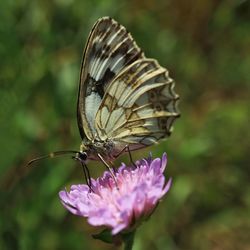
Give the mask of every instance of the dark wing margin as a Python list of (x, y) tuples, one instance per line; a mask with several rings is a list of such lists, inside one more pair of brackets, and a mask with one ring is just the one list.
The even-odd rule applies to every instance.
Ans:
[(80, 134), (83, 140), (89, 140), (93, 139), (96, 133), (95, 126), (95, 117), (107, 88), (114, 78), (126, 67), (137, 60), (144, 58), (144, 55), (140, 48), (139, 48), (126, 28), (118, 23), (110, 17), (104, 17), (97, 20), (92, 29), (87, 41), (82, 60), (80, 78), (77, 106), (77, 118)]

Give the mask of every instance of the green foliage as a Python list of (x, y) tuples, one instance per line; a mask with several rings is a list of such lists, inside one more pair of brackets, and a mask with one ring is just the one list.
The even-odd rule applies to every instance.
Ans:
[[(110, 249), (109, 245), (93, 239), (91, 235), (101, 231), (95, 230), (88, 225), (85, 219), (74, 216), (65, 211), (59, 201), (58, 192), (66, 186), (84, 181), (80, 167), (69, 159), (58, 159), (39, 162), (36, 166), (29, 168), (24, 166), (30, 159), (54, 150), (67, 149), (78, 149), (80, 141), (76, 120), (76, 102), (80, 63), (85, 41), (93, 24), (99, 17), (108, 15), (113, 17), (128, 28), (147, 56), (156, 58), (169, 69), (171, 75), (176, 81), (176, 88), (181, 97), (180, 108), (182, 116), (176, 123), (175, 130), (170, 139), (152, 148), (153, 154), (158, 155), (165, 151), (168, 153), (168, 164), (167, 175), (173, 177), (173, 186), (167, 198), (160, 204), (150, 220), (139, 229), (135, 238), (135, 249), (250, 249), (249, 233), (250, 229), (250, 191), (249, 187), (250, 169), (249, 151), (250, 145), (249, 119), (250, 115), (249, 91), (250, 87), (250, 58), (249, 54), (250, 6), (248, 1), (141, 1), (121, 1), (107, 0), (95, 1), (65, 0), (43, 1), (20, 0), (14, 1), (3, 0), (0, 4), (0, 145), (1, 194), (0, 203), (0, 249)], [(95, 162), (90, 164), (91, 175), (96, 176), (104, 170), (103, 165)], [(149, 149), (133, 153), (133, 157), (137, 159), (148, 154)], [(127, 161), (126, 156), (121, 158), (115, 163), (119, 165), (121, 160)]]
[(97, 239), (107, 243), (112, 244), (113, 242), (112, 235), (109, 229), (104, 229), (104, 230), (97, 234), (91, 236), (95, 239)]

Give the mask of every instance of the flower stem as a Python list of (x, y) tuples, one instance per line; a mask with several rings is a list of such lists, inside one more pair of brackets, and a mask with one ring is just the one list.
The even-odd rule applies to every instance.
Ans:
[(129, 233), (125, 234), (122, 235), (122, 236), (124, 243), (124, 250), (132, 250), (134, 241), (135, 231), (135, 230)]

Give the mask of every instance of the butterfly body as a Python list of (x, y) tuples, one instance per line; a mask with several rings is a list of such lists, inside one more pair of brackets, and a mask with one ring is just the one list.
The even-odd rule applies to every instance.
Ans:
[[(180, 116), (177, 106), (179, 97), (174, 90), (174, 81), (169, 76), (167, 69), (159, 65), (158, 61), (146, 57), (142, 51), (137, 45), (129, 32), (121, 25), (110, 17), (102, 17), (94, 24), (87, 41), (82, 60), (77, 105), (77, 120), (80, 134), (82, 139), (80, 151), (75, 151), (71, 150), (54, 152), (53, 157), (68, 153), (70, 154), (75, 153), (75, 158), (85, 165), (85, 160), (101, 160), (107, 166), (122, 153), (139, 149), (155, 144), (160, 140), (169, 137), (172, 131), (173, 122)], [(51, 156), (44, 156), (31, 161), (30, 163), (43, 158), (47, 158)]]
[(108, 161), (112, 161), (117, 157), (114, 155), (115, 151), (115, 146), (114, 142), (110, 139), (103, 141), (98, 138), (93, 139), (95, 140), (89, 141), (83, 141), (80, 147), (80, 151), (79, 152), (83, 154), (85, 153), (87, 155), (87, 159), (94, 160), (99, 160), (101, 159), (97, 156), (99, 155)]
[(164, 68), (160, 66), (156, 60), (147, 58), (124, 27), (111, 18), (107, 17), (103, 17), (96, 22), (90, 34), (85, 49), (81, 69), (77, 110), (77, 114), (79, 130), (82, 138), (82, 143), (80, 149), (80, 153), (86, 153), (88, 159), (97, 160), (101, 158), (111, 162), (119, 156), (119, 155), (127, 150), (135, 150), (149, 146), (170, 135), (172, 130), (172, 124), (179, 115), (177, 108), (177, 102), (179, 97), (174, 91), (174, 82), (168, 75), (168, 71)]

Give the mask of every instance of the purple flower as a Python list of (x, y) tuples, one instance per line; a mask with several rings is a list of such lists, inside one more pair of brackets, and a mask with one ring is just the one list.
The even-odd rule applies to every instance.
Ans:
[(97, 226), (105, 226), (113, 230), (110, 232), (114, 235), (122, 231), (127, 232), (136, 228), (141, 222), (149, 217), (156, 207), (159, 201), (168, 191), (171, 185), (171, 178), (165, 185), (165, 178), (163, 173), (167, 163), (167, 157), (165, 152), (162, 157), (162, 159), (158, 158), (152, 160), (151, 157), (148, 159), (144, 159), (137, 162), (137, 167), (128, 167), (124, 164), (115, 172), (116, 182), (109, 172), (105, 171), (102, 177), (101, 177), (96, 180), (91, 180), (92, 189), (91, 193), (87, 184), (72, 185), (70, 191), (60, 191), (59, 195), (62, 203), (71, 213), (88, 218), (88, 222), (92, 225)]

